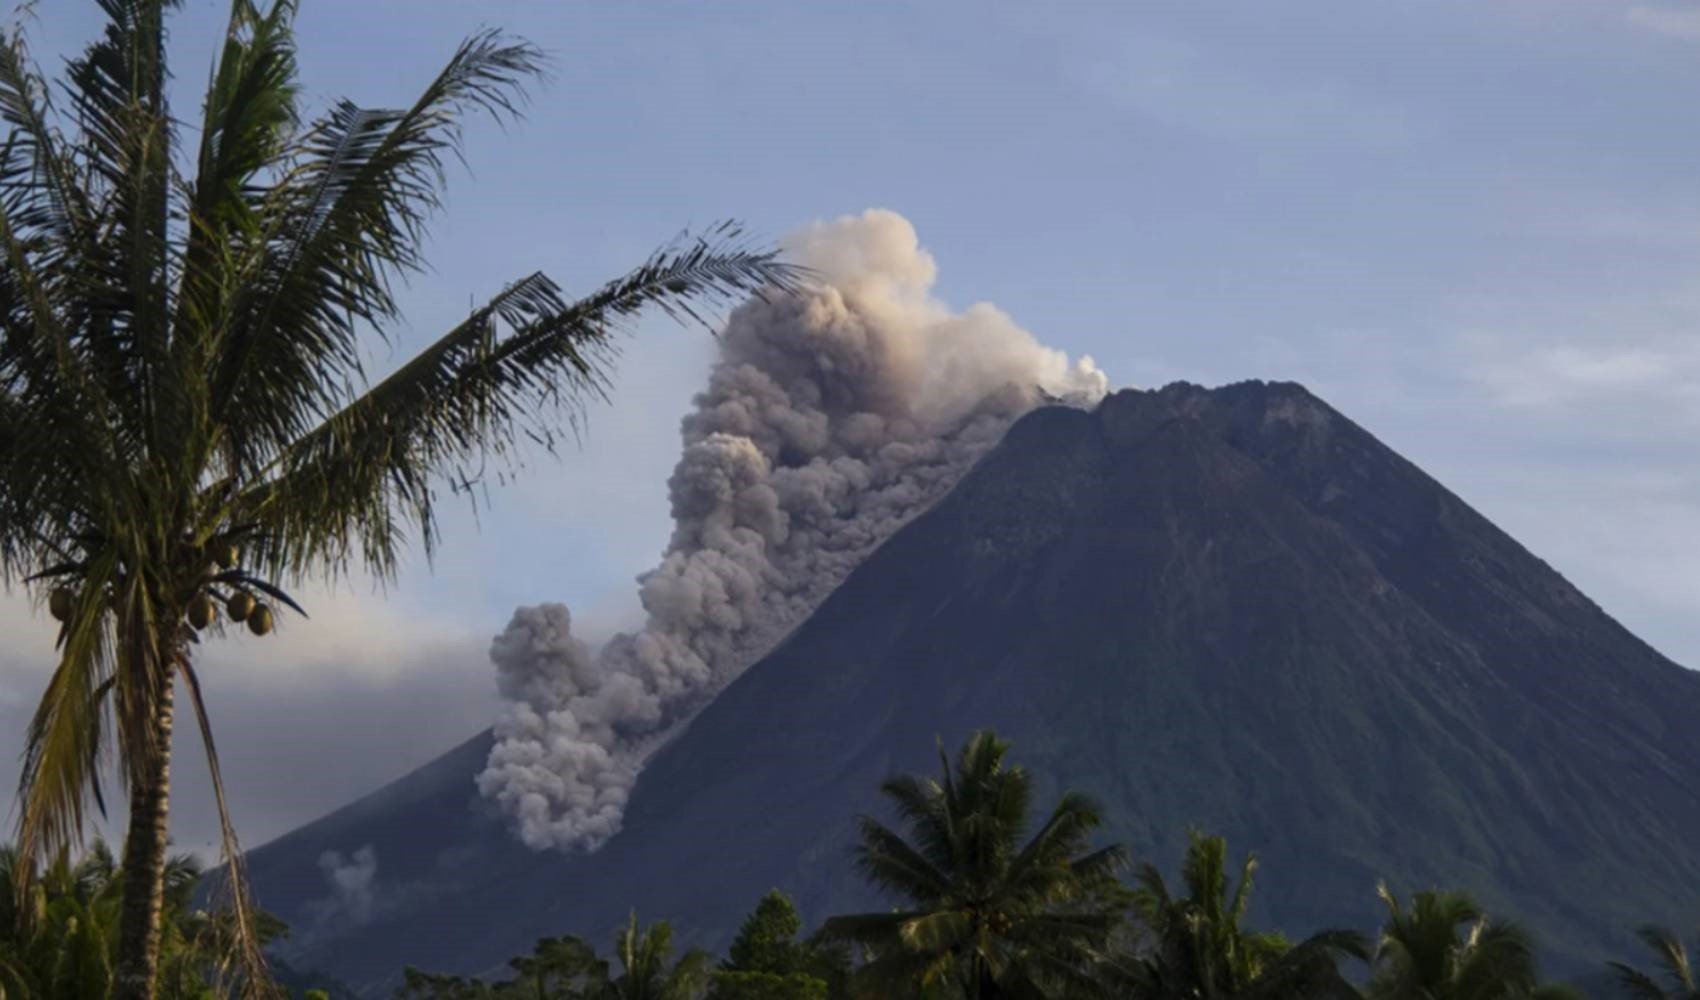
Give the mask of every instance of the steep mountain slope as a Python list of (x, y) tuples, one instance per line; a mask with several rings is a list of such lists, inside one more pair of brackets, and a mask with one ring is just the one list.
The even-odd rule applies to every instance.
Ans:
[(1679, 921), (1700, 897), (1700, 679), (1641, 643), (1543, 563), (1416, 468), (1296, 385), (1247, 383), (1210, 391), (1187, 385), (1113, 395), (1094, 413), (1051, 407), (1031, 414), (944, 500), (885, 544), (787, 641), (738, 680), (652, 761), (631, 798), (624, 831), (592, 857), (529, 853), (512, 842), (470, 788), (489, 741), (481, 736), (393, 786), (254, 852), (250, 866), (262, 902), (298, 927), (292, 960), (374, 989), (406, 962), (446, 970), (485, 970), (544, 934), (581, 933), (602, 941), (629, 910), (673, 920), (689, 943), (720, 944), (764, 889), (786, 887), (809, 919), (874, 902), (846, 863), (852, 815), (877, 808), (877, 782), (890, 771), (933, 768), (935, 735), (951, 746), (976, 726), (997, 726), (1046, 787), (1085, 789), (1105, 803), (1114, 837), (1166, 865), (1179, 856), (1189, 823), (1220, 832), (1264, 857), (1261, 917), (1291, 931), (1375, 922), (1378, 877), (1401, 889), (1469, 886), (1493, 909), (1526, 919), (1554, 955), (1578, 968), (1625, 944), (1627, 930), (1647, 920)]

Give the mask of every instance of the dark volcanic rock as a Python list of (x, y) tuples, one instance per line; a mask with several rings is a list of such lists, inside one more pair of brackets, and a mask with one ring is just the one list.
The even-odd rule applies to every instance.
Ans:
[[(254, 852), (250, 867), (262, 902), (298, 927), (292, 960), (372, 989), (409, 963), (454, 972), (490, 969), (543, 934), (580, 933), (603, 943), (629, 910), (673, 920), (688, 944), (721, 945), (762, 891), (777, 885), (793, 893), (807, 920), (874, 903), (846, 863), (852, 815), (878, 808), (876, 785), (888, 772), (934, 767), (934, 736), (951, 746), (980, 725), (999, 728), (1050, 794), (1069, 786), (1104, 802), (1115, 838), (1167, 866), (1181, 854), (1188, 825), (1203, 826), (1264, 857), (1259, 918), (1296, 934), (1326, 925), (1373, 926), (1378, 878), (1400, 889), (1467, 886), (1495, 911), (1526, 920), (1560, 964), (1583, 969), (1607, 953), (1634, 954), (1626, 932), (1645, 921), (1686, 921), (1700, 893), (1700, 679), (1641, 643), (1548, 567), (1430, 478), (1297, 385), (1247, 383), (1210, 391), (1188, 385), (1117, 393), (1092, 413), (1052, 407), (1030, 415), (942, 502), (883, 546), (787, 641), (733, 684), (651, 763), (634, 792), (623, 833), (589, 858), (525, 852), (476, 801), (471, 783), (489, 745), (483, 735), (393, 786)], [(318, 858), (370, 844), (377, 855), (372, 899), (332, 907)]]

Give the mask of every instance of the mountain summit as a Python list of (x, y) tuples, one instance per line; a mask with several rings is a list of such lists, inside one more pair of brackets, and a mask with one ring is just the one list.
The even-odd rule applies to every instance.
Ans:
[(953, 746), (974, 727), (995, 726), (1050, 795), (1068, 786), (1102, 801), (1113, 838), (1166, 867), (1179, 857), (1192, 824), (1261, 854), (1263, 919), (1290, 932), (1375, 924), (1377, 879), (1400, 889), (1468, 887), (1494, 912), (1524, 920), (1563, 968), (1625, 951), (1627, 932), (1646, 921), (1675, 921), (1700, 895), (1700, 679), (1639, 641), (1554, 571), (1428, 476), (1296, 384), (1247, 382), (1210, 391), (1184, 382), (1156, 391), (1118, 391), (1091, 412), (1052, 406), (1023, 417), (949, 495), (878, 549), (780, 646), (741, 676), (650, 762), (632, 794), (623, 830), (593, 856), (528, 852), (472, 789), (491, 742), (486, 733), (391, 786), (252, 852), (249, 868), (261, 903), (297, 928), (289, 959), (377, 991), (407, 963), (448, 971), (489, 970), (545, 934), (577, 933), (601, 942), (629, 911), (672, 920), (688, 943), (719, 945), (768, 887), (789, 890), (809, 921), (875, 904), (847, 861), (854, 814), (878, 810), (877, 783), (892, 771), (930, 769), (936, 737)]

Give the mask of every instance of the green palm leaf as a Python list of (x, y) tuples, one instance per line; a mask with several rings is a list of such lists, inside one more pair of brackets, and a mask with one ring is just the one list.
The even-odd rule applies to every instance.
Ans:
[[(730, 223), (665, 245), (628, 274), (579, 299), (540, 274), (523, 277), (385, 377), (370, 381), (359, 360), (371, 337), (388, 337), (398, 315), (397, 284), (423, 268), (423, 244), (469, 114), (516, 118), (544, 61), (535, 46), (490, 30), (469, 37), (408, 107), (384, 110), (342, 100), (314, 119), (301, 113), (293, 30), (296, 0), (232, 0), (193, 148), (181, 147), (166, 96), (166, 25), (174, 0), (98, 0), (104, 30), (66, 67), (57, 108), (17, 29), (0, 36), (0, 328), (0, 578), (73, 594), (55, 671), (30, 726), (20, 788), (19, 846), (29, 859), (52, 858), (78, 841), (109, 772), (132, 797), (124, 899), (100, 904), (117, 908), (116, 994), (147, 997), (160, 962), (158, 900), (168, 887), (165, 828), (175, 680), (183, 678), (213, 773), (235, 918), (216, 933), (247, 965), (234, 974), (248, 994), (269, 990), (258, 946), (266, 927), (248, 911), (215, 745), (191, 654), (201, 636), (184, 621), (191, 602), (240, 590), (294, 608), (287, 589), (359, 568), (387, 578), (409, 539), (435, 545), (438, 492), (463, 490), (493, 463), (505, 479), (534, 448), (549, 449), (609, 387), (616, 341), (645, 309), (696, 322), (753, 294), (791, 289), (802, 273), (748, 243)], [(242, 565), (207, 568), (237, 546)]]

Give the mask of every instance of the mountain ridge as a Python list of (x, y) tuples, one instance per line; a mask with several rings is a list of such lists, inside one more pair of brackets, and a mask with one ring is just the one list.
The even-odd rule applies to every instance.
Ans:
[[(948, 743), (985, 724), (1001, 729), (1048, 795), (1072, 786), (1104, 801), (1112, 834), (1143, 858), (1170, 865), (1193, 824), (1226, 833), (1236, 850), (1257, 849), (1264, 859), (1261, 917), (1290, 932), (1375, 922), (1374, 882), (1385, 877), (1400, 891), (1439, 885), (1473, 889), (1492, 910), (1527, 920), (1552, 952), (1579, 969), (1621, 946), (1638, 923), (1676, 918), (1669, 896), (1700, 897), (1700, 863), (1683, 849), (1683, 830), (1700, 828), (1700, 708), (1700, 679), (1643, 644), (1554, 571), (1433, 479), (1296, 384), (1248, 382), (1211, 390), (1187, 384), (1113, 394), (1092, 412), (1050, 406), (1025, 416), (950, 494), (883, 544), (804, 622), (656, 754), (632, 795), (623, 832), (592, 857), (532, 854), (516, 844), (470, 786), (490, 737), (484, 733), (387, 788), (250, 853), (259, 900), (302, 928), (289, 959), (377, 989), (407, 961), (461, 972), (489, 969), (544, 934), (579, 933), (600, 941), (633, 904), (647, 917), (674, 919), (687, 943), (720, 945), (760, 892), (776, 884), (794, 893), (807, 919), (878, 903), (846, 863), (853, 814), (877, 809), (877, 781), (891, 771), (929, 769), (935, 735)], [(313, 870), (327, 850), (346, 854), (368, 843), (376, 850), (372, 893), (363, 913), (340, 912)]]

